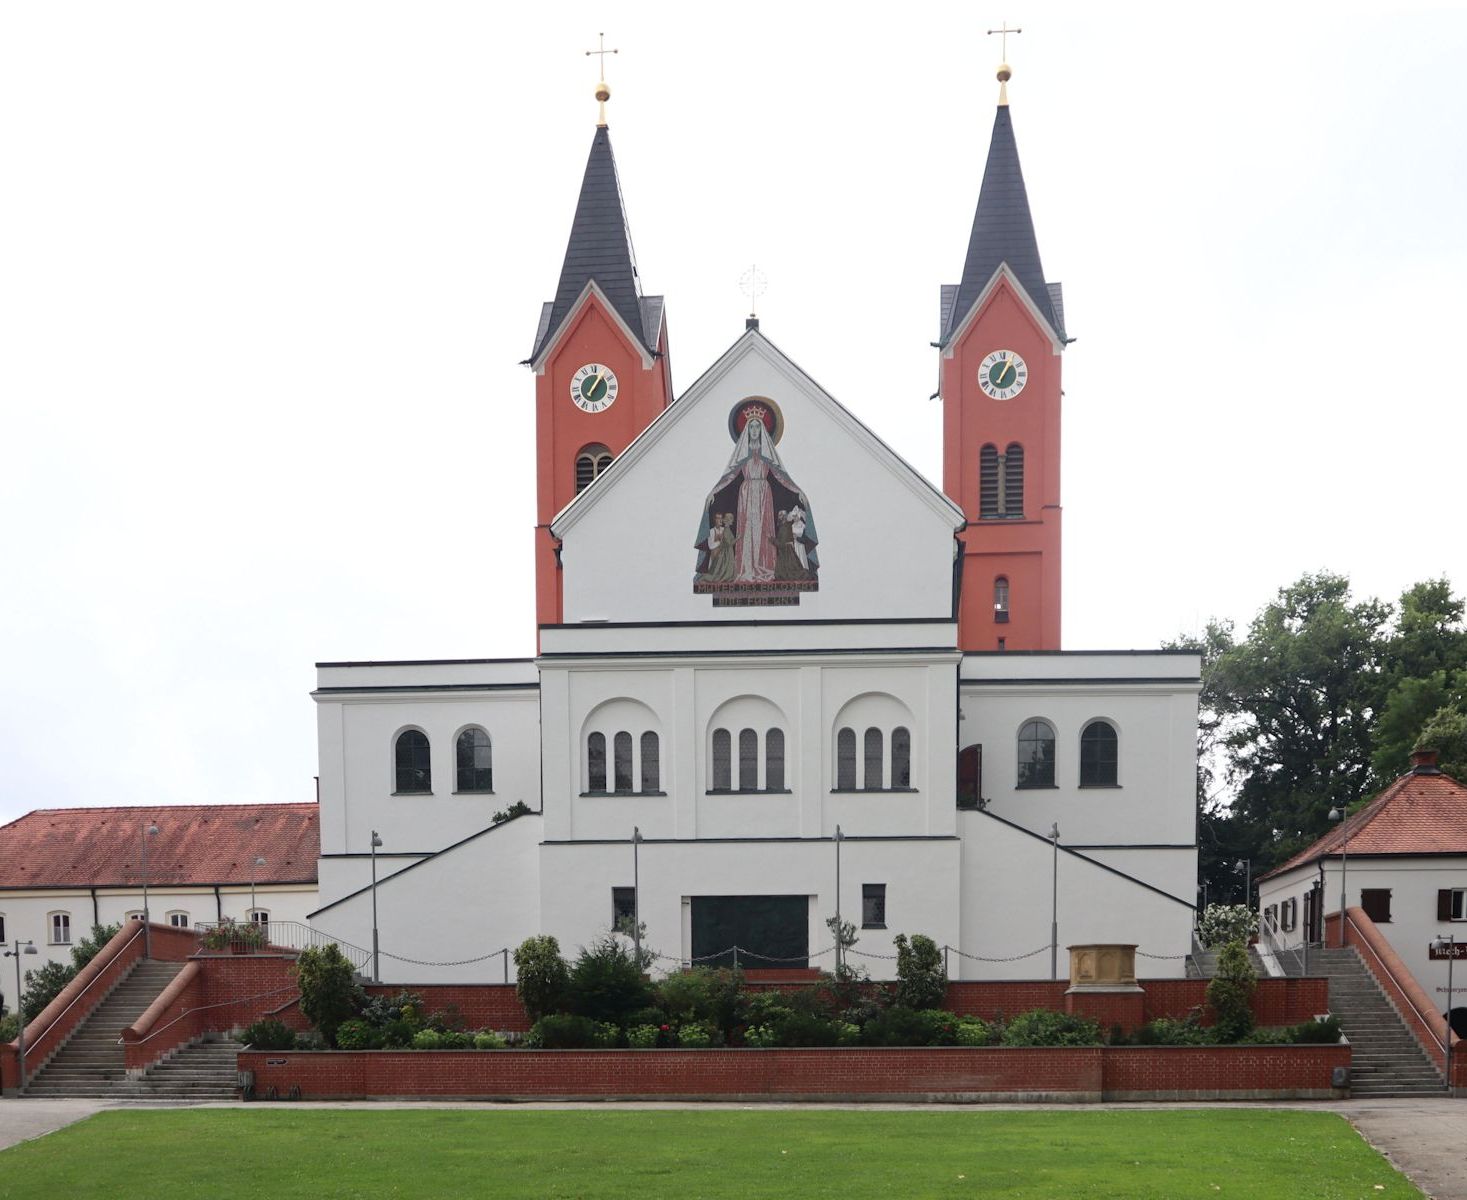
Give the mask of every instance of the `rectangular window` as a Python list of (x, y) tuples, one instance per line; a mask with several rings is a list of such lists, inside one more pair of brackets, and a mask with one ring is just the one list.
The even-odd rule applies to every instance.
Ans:
[(1297, 899), (1291, 898), (1283, 902), (1281, 908), (1281, 928), (1285, 931), (1291, 931), (1296, 927), (1297, 907)]
[(886, 884), (863, 884), (862, 928), (886, 928)]
[(168, 914), (168, 922), (172, 927), (181, 928), (188, 928), (190, 925), (189, 914), (185, 912), (173, 912)]
[(1467, 919), (1467, 888), (1441, 889), (1438, 893), (1438, 909), (1437, 916), (1439, 920), (1463, 921)]
[(140, 910), (135, 910), (127, 913), (125, 919), (131, 921), (141, 922), (144, 918), (144, 913)]
[(257, 909), (249, 911), (248, 919), (251, 924), (260, 927), (266, 927), (269, 923), (269, 914), (267, 910), (262, 910)]
[(0, 945), (7, 941), (5, 926), (5, 918), (3, 914), (0, 914)]
[(613, 908), (612, 929), (630, 929), (635, 919), (635, 895), (633, 887), (612, 887)]
[(1391, 889), (1379, 888), (1363, 888), (1361, 892), (1361, 907), (1369, 918), (1377, 924), (1391, 922)]
[(614, 767), (614, 790), (621, 793), (630, 793), (633, 789), (632, 742), (630, 732), (620, 731), (615, 734), (613, 741)]
[(739, 753), (738, 784), (740, 791), (749, 792), (758, 791), (758, 740), (756, 731), (751, 728), (740, 730), (738, 749)]
[(53, 913), (50, 918), (51, 944), (71, 944), (70, 918), (68, 913)]

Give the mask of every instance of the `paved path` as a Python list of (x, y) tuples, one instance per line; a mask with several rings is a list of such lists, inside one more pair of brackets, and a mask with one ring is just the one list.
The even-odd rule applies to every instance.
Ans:
[[(395, 1101), (270, 1103), (182, 1105), (170, 1102), (132, 1104), (95, 1100), (0, 1100), (0, 1149), (56, 1130), (100, 1111), (113, 1108), (232, 1107), (314, 1109), (370, 1108), (380, 1110), (435, 1106), (457, 1109), (549, 1110), (670, 1109), (705, 1111), (711, 1109), (856, 1109), (890, 1111), (993, 1110), (1169, 1109), (1212, 1108), (1220, 1105), (1171, 1103), (1108, 1105), (1004, 1105), (760, 1103), (583, 1102), (498, 1104), (481, 1102)], [(1467, 1200), (1467, 1157), (1462, 1150), (1467, 1133), (1467, 1101), (1442, 1097), (1314, 1102), (1227, 1103), (1226, 1107), (1338, 1111), (1433, 1200)]]

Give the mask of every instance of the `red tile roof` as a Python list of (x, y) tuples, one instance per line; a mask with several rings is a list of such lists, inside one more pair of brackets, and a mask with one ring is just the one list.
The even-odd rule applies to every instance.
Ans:
[(1467, 854), (1467, 786), (1436, 770), (1425, 772), (1412, 771), (1398, 778), (1369, 803), (1303, 851), (1260, 878), (1267, 878), (1328, 856), (1338, 856), (1348, 836), (1348, 855), (1373, 855), (1443, 853)]
[(266, 864), (257, 868), (256, 883), (316, 883), (319, 848), (319, 809), (315, 803), (138, 807), (103, 807), (36, 810), (0, 828), (0, 888), (116, 886), (138, 887), (142, 880), (141, 843), (143, 826), (154, 823), (160, 831), (149, 838), (149, 882), (153, 885), (249, 884), (253, 858), (263, 856)]

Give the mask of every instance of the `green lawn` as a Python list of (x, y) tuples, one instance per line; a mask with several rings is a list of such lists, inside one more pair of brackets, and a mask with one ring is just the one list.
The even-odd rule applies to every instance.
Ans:
[(1232, 1109), (1169, 1111), (601, 1111), (458, 1110), (426, 1108), (410, 1110), (113, 1110), (0, 1154), (0, 1198), (190, 1200), (329, 1200), (340, 1197), (624, 1197), (696, 1200), (700, 1197), (876, 1197), (893, 1200), (921, 1197), (1172, 1198), (1229, 1196), (1285, 1199), (1420, 1196), (1336, 1114)]

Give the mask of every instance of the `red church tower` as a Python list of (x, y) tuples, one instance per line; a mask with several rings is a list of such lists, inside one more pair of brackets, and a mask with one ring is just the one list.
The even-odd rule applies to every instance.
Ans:
[(943, 287), (941, 298), (940, 383), (944, 429), (943, 487), (968, 517), (960, 554), (959, 646), (967, 651), (1060, 649), (1061, 577), (1060, 439), (1062, 351), (1066, 343), (1060, 285), (1045, 282), (1007, 101), (1007, 66), (1000, 69), (1000, 98), (961, 282)]
[(536, 619), (538, 625), (561, 623), (563, 612), (559, 547), (549, 530), (552, 519), (612, 461), (672, 400), (663, 297), (642, 294), (603, 107), (610, 94), (603, 81), (596, 93), (602, 104), (601, 120), (594, 135), (555, 298), (543, 306), (532, 355), (527, 362), (535, 372), (537, 425)]

